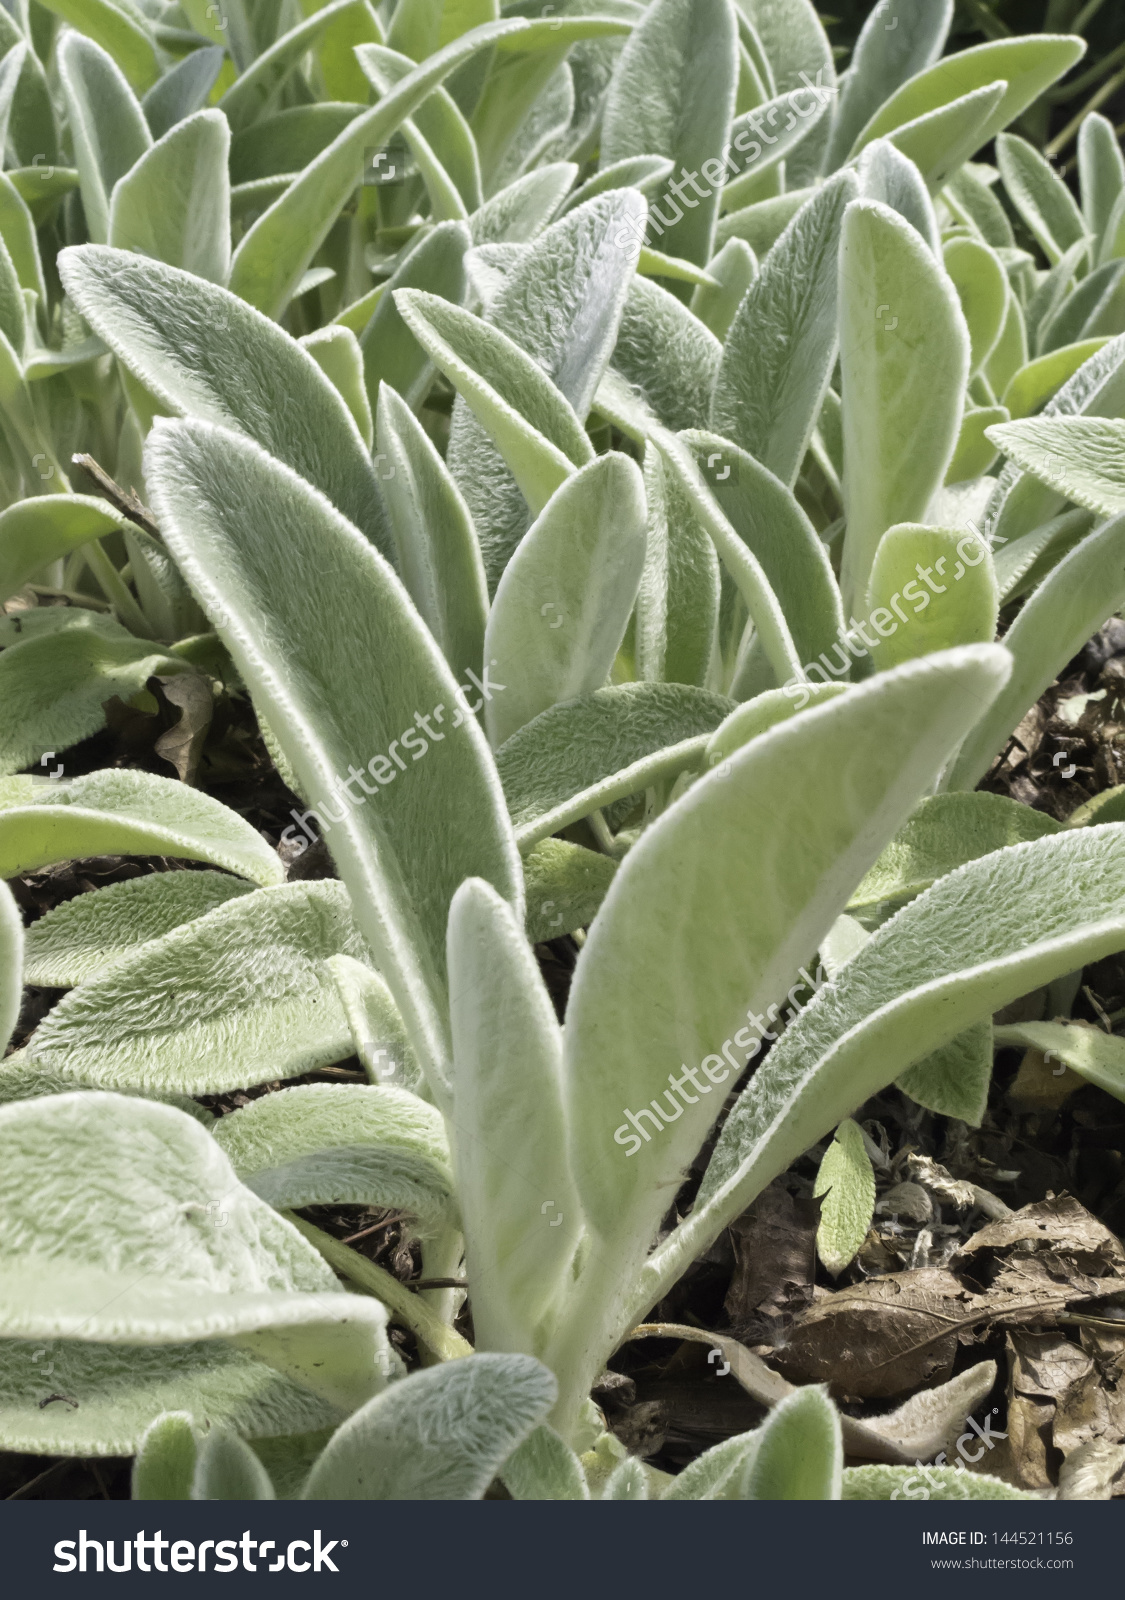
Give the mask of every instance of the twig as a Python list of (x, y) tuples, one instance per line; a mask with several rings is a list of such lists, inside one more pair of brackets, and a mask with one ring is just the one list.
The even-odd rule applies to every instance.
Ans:
[(394, 1320), (414, 1333), (420, 1343), (440, 1361), (472, 1355), (473, 1347), (435, 1314), (428, 1304), (384, 1269), (291, 1211), (281, 1211), (282, 1215), (308, 1239), (333, 1269), (387, 1306)]
[(73, 605), (107, 613), (112, 609), (107, 601), (79, 592), (33, 584), (27, 585), (35, 595), (45, 598), (61, 598)]
[(154, 537), (160, 538), (159, 527), (152, 513), (133, 491), (121, 488), (105, 471), (92, 455), (75, 453), (72, 457), (72, 464), (82, 469), (92, 481), (99, 493), (126, 517)]
[(468, 1280), (445, 1277), (412, 1280), (405, 1286), (413, 1291), (447, 1288), (468, 1288)]
[(1065, 147), (1078, 131), (1086, 117), (1112, 96), (1125, 81), (1125, 67), (1112, 76), (1087, 102), (1083, 108), (1045, 148), (1044, 154), (1049, 157), (1056, 155)]
[(376, 1232), (389, 1227), (405, 1219), (406, 1213), (396, 1213), (382, 1221), (377, 1222), (358, 1232), (346, 1238), (342, 1241), (345, 1245), (351, 1246)]

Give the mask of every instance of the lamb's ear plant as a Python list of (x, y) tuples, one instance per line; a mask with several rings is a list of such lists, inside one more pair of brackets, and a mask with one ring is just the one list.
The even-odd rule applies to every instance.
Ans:
[[(952, 5), (875, 6), (843, 78), (810, 0), (668, 0), (497, 20), (489, 8), (337, 3), (296, 22), (232, 8), (229, 30), (187, 8), (200, 47), (175, 64), (150, 16), (67, 4), (65, 21), (0, 20), (0, 121), (17, 164), (0, 179), (0, 877), (107, 854), (192, 862), (78, 896), (23, 931), (9, 892), (0, 889), (0, 1034), (16, 1028), (21, 980), (67, 991), (0, 1071), (0, 1247), (11, 1257), (0, 1312), (0, 1444), (39, 1453), (136, 1454), (136, 1498), (480, 1498), (498, 1478), (515, 1499), (912, 1498), (909, 1467), (842, 1468), (840, 1418), (819, 1389), (784, 1398), (761, 1428), (716, 1445), (673, 1480), (624, 1455), (588, 1398), (607, 1360), (692, 1262), (793, 1160), (820, 1146), (821, 1260), (842, 1271), (861, 1244), (874, 1196), (859, 1107), (893, 1083), (937, 1113), (980, 1122), (995, 1042), (1043, 1049), (1120, 1094), (1113, 1049), (1059, 1023), (992, 1031), (998, 1008), (1125, 945), (1125, 833), (1094, 811), (1064, 829), (1040, 812), (973, 789), (1044, 688), (1122, 602), (1125, 172), (1110, 123), (1091, 111), (1079, 137), (1077, 200), (1031, 141), (1039, 100), (1083, 55), (1078, 36), (1006, 37), (946, 54)], [(177, 676), (215, 705), (247, 697), (294, 804), (281, 834), (288, 860), (322, 835), (340, 878), (286, 881), (280, 855), (245, 817), (186, 782), (114, 769), (68, 778), (70, 748)], [(298, 1213), (310, 1205), (393, 1209), (442, 1288), (417, 1292)], [(193, 1098), (288, 1081), (356, 1054), (370, 1081), (287, 1085), (216, 1119)], [(572, 932), (582, 943), (561, 1023), (531, 947)], [(937, 1472), (930, 1495), (1012, 1497), (996, 1480)], [(685, 1172), (714, 1138), (701, 1188), (675, 1227), (661, 1234)], [(385, 1334), (388, 1317), (411, 1329), (429, 1366), (407, 1377)], [(468, 1285), (476, 1352), (453, 1325)]]

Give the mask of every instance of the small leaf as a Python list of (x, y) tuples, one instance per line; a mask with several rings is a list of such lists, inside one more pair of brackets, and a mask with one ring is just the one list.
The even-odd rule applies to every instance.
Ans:
[(493, 1478), (523, 1439), (541, 1422), (555, 1400), (556, 1384), (553, 1375), (532, 1357), (516, 1354), (478, 1354), (413, 1374), (359, 1410), (338, 1429), (314, 1467), (302, 1497), (307, 1500), (425, 1500), (480, 1499)]
[(1090, 112), (1083, 118), (1078, 135), (1078, 167), (1083, 216), (1087, 232), (1096, 240), (1104, 239), (1120, 195), (1125, 188), (1125, 163), (1113, 124), (1098, 112)]
[(1065, 251), (1085, 238), (1086, 230), (1082, 215), (1067, 186), (1038, 151), (1025, 139), (1009, 134), (1000, 134), (996, 141), (996, 157), (1008, 197), (1052, 264), (1060, 260)]
[(213, 1133), (242, 1182), (278, 1211), (314, 1205), (359, 1205), (406, 1211), (430, 1228), (445, 1221), (451, 1208), (452, 1183), (449, 1150), (440, 1113), (406, 1089), (389, 1086), (321, 1085), (303, 1085), (267, 1095), (220, 1119)]
[(582, 1231), (582, 1219), (569, 1168), (563, 1103), (561, 1030), (533, 953), (512, 912), (487, 885), (472, 879), (460, 888), (450, 909), (449, 959), (456, 1098), (450, 1131), (466, 1240), (466, 1264), (473, 1291), (474, 1326), (479, 1343), (493, 1348), (499, 1340), (539, 1343), (538, 1328), (569, 1289), (573, 1251)]
[(799, 212), (763, 261), (760, 272), (750, 286), (727, 334), (711, 407), (711, 427), (749, 453), (790, 488), (798, 475), (836, 358), (837, 256), (841, 223), (846, 206), (860, 192), (854, 174), (847, 172), (827, 182)]
[(466, 294), (465, 253), (469, 245), (469, 231), (462, 221), (447, 221), (424, 233), (415, 247), (408, 252), (386, 284), (370, 318), (360, 333), (368, 400), (373, 413), (377, 408), (380, 383), (387, 382), (413, 407), (421, 404), (433, 380), (432, 356), (404, 314), (397, 298), (399, 291), (417, 293), (426, 301), (457, 307)]
[(191, 1415), (181, 1412), (166, 1412), (155, 1419), (145, 1431), (133, 1464), (131, 1498), (135, 1501), (186, 1500), (191, 1498), (191, 1486), (195, 1470), (197, 1450)]
[(110, 204), (107, 235), (110, 245), (155, 258), (216, 283), (225, 283), (230, 264), (230, 189), (228, 175), (230, 128), (219, 110), (207, 110), (182, 121), (155, 144), (115, 186)]
[(1117, 1099), (1125, 1101), (1125, 1041), (1097, 1028), (1057, 1022), (1007, 1024), (993, 1030), (996, 1046), (1023, 1046), (1044, 1052), (1048, 1060), (1055, 1059)]
[(644, 481), (647, 516), (645, 559), (637, 597), (635, 647), (637, 673), (644, 682), (682, 682), (703, 687), (709, 677), (717, 641), (721, 586), (719, 564), (711, 538), (695, 513), (691, 503), (665, 471), (662, 456), (650, 445), (645, 446)]
[[(988, 544), (971, 532), (906, 523), (890, 528), (879, 542), (872, 567), (868, 592), (867, 619), (879, 637), (870, 655), (878, 671), (912, 658), (959, 645), (990, 642), (996, 634), (999, 597)], [(912, 606), (906, 613), (900, 602), (905, 598)]]
[(612, 359), (597, 389), (596, 408), (635, 441), (642, 442), (660, 425), (673, 430), (691, 428), (707, 415), (723, 349), (716, 336), (674, 297), (652, 281), (637, 276), (632, 281)]
[(252, 892), (252, 885), (217, 871), (158, 872), (85, 893), (52, 908), (29, 928), (26, 950), (26, 982), (53, 988), (71, 988), (127, 956), (136, 946), (163, 935), (231, 900)]
[(607, 856), (561, 839), (547, 838), (536, 845), (525, 858), (526, 932), (531, 943), (559, 938), (589, 924), (597, 912), (616, 872), (617, 863)]
[(488, 701), (484, 721), (494, 748), (550, 706), (590, 693), (604, 684), (621, 643), (637, 595), (645, 553), (645, 501), (641, 474), (627, 457), (611, 451), (569, 477), (551, 498), (517, 549), (500, 580), (485, 632), (484, 656), (507, 688), (503, 698)]
[(208, 46), (193, 51), (173, 68), (163, 74), (144, 95), (141, 104), (153, 138), (159, 140), (177, 124), (206, 105), (224, 60), (224, 51), (218, 46)]
[(40, 569), (91, 541), (128, 527), (128, 521), (105, 501), (91, 496), (51, 494), (20, 501), (0, 512), (0, 597), (7, 598), (15, 593)]
[(896, 11), (897, 0), (880, 0), (867, 16), (852, 53), (850, 68), (843, 80), (834, 114), (826, 161), (827, 170), (832, 171), (846, 159), (858, 134), (893, 92), (931, 66), (941, 54), (953, 15), (952, 0), (922, 0), (916, 4)]
[(213, 1429), (200, 1440), (191, 1489), (191, 1499), (232, 1501), (273, 1500), (276, 1495), (269, 1475), (253, 1450), (235, 1435), (220, 1427)]
[(596, 690), (568, 705), (556, 705), (519, 729), (497, 752), (497, 765), (521, 851), (611, 801), (636, 793), (696, 762), (710, 734), (734, 708), (733, 701), (700, 689), (674, 684), (629, 684)]
[(916, 164), (887, 139), (878, 139), (864, 148), (858, 163), (858, 173), (862, 196), (885, 204), (904, 218), (920, 233), (936, 256), (940, 256), (941, 246), (936, 213), (922, 174)]
[(993, 1036), (991, 1022), (986, 1020), (975, 1024), (913, 1065), (897, 1079), (897, 1086), (917, 1103), (938, 1114), (955, 1118), (973, 1127), (979, 1127), (984, 1117), (992, 1074)]
[(840, 1499), (843, 1452), (839, 1415), (823, 1389), (809, 1386), (782, 1400), (770, 1413), (762, 1427), (757, 1448), (745, 1469), (738, 1498), (764, 1500), (833, 1500)]
[(1009, 382), (1002, 396), (1003, 404), (1012, 420), (1020, 420), (1040, 410), (1086, 361), (1108, 342), (1106, 338), (1100, 337), (1057, 348), (1022, 367)]
[(302, 346), (314, 359), (344, 400), (358, 428), (365, 445), (370, 449), (374, 441), (373, 418), (365, 387), (363, 354), (357, 336), (346, 326), (335, 324), (316, 330), (300, 340)]
[(552, 1428), (541, 1424), (523, 1442), (503, 1466), (501, 1477), (513, 1500), (587, 1500), (591, 1497), (579, 1458)]
[(1001, 333), (1007, 312), (1008, 284), (1004, 268), (995, 253), (983, 242), (956, 235), (945, 243), (942, 254), (944, 266), (958, 294), (970, 339), (970, 371), (975, 374), (984, 367)]
[(326, 964), (334, 979), (352, 1034), (356, 1050), (371, 1082), (385, 1084), (393, 1080), (397, 1085), (417, 1092), (421, 1076), (401, 1015), (383, 979), (366, 962), (342, 954), (329, 957)]
[(847, 1119), (841, 1123), (819, 1167), (813, 1190), (814, 1197), (824, 1197), (816, 1236), (817, 1252), (827, 1270), (835, 1277), (850, 1263), (863, 1245), (874, 1213), (875, 1195), (874, 1171), (864, 1143), (862, 1131), (854, 1121)]
[(1121, 465), (1122, 448), (1125, 443), (1125, 419), (1091, 416), (1087, 417), (1039, 417), (1003, 424), (989, 430), (989, 436), (1014, 462), (1066, 498), (1103, 516), (1116, 516), (1125, 511), (1125, 472)]

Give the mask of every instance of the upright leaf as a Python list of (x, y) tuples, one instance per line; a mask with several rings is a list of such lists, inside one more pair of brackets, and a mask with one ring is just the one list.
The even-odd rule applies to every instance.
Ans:
[(844, 486), (847, 527), (842, 568), (845, 610), (850, 611), (863, 594), (878, 541), (891, 523), (921, 519), (932, 494), (940, 486), (957, 440), (969, 360), (969, 339), (954, 287), (918, 233), (897, 214), (875, 201), (857, 200), (848, 209), (843, 224), (840, 258), (840, 344), (844, 437)]
[(108, 235), (110, 195), (117, 180), (126, 173), (153, 143), (138, 101), (112, 57), (91, 40), (78, 33), (67, 31), (60, 42), (58, 53), (59, 75), (66, 101), (88, 230), (94, 242), (104, 243)]
[[(315, 491), (249, 441), (202, 422), (159, 423), (146, 454), (146, 480), (168, 544), (209, 614), (230, 617), (219, 630), (306, 793), (325, 815), (328, 797), (343, 789), (331, 817), (333, 855), (348, 884), (359, 923), (439, 1093), (448, 1056), (444, 940), (449, 901), (465, 876), (482, 876), (520, 908), (523, 875), (495, 773), (475, 719), (465, 716), (456, 680), (388, 564)], [(410, 750), (411, 766), (428, 756), (425, 782), (411, 781), (401, 749)], [(275, 670), (272, 640), (286, 639), (285, 676)], [(365, 770), (353, 763), (363, 760), (376, 783), (353, 790)], [(386, 664), (357, 677), (357, 663)], [(278, 567), (279, 541), (291, 559)]]
[(201, 111), (178, 124), (144, 155), (114, 189), (109, 211), (108, 242), (113, 246), (155, 258), (216, 283), (225, 283), (230, 262), (230, 189), (228, 176), (229, 126), (220, 111)]
[(845, 209), (860, 191), (855, 175), (848, 171), (828, 181), (797, 214), (766, 257), (739, 308), (726, 338), (711, 406), (711, 426), (752, 455), (789, 487), (796, 481), (836, 359), (838, 248)]
[(645, 452), (644, 479), (647, 520), (645, 559), (636, 605), (636, 662), (639, 678), (649, 682), (676, 682), (703, 686), (708, 678), (716, 645), (720, 595), (720, 571), (713, 543), (689, 501), (666, 474), (661, 456), (650, 444)]
[(556, 1397), (555, 1379), (541, 1363), (526, 1355), (480, 1354), (408, 1376), (355, 1414), (336, 1431), (314, 1468), (302, 1496), (307, 1500), (426, 1500), (479, 1499), (512, 1452), (544, 1418)]
[(890, 94), (928, 68), (941, 53), (953, 15), (953, 0), (920, 0), (910, 7), (895, 9), (898, 0), (879, 0), (867, 17), (855, 45), (834, 114), (826, 159), (827, 170), (832, 171), (845, 160), (859, 134)]
[(17, 1020), (22, 996), (23, 925), (17, 905), (6, 883), (0, 895), (0, 971), (4, 975), (0, 981), (0, 1037), (3, 1041), (1, 1048), (6, 1048)]
[(835, 1500), (840, 1498), (843, 1452), (839, 1414), (823, 1390), (809, 1386), (782, 1400), (770, 1413), (762, 1429), (757, 1448), (744, 1471), (739, 1498), (775, 1500)]
[(485, 708), (485, 723), (494, 747), (550, 706), (602, 687), (609, 673), (635, 603), (645, 552), (645, 499), (641, 476), (635, 465), (621, 454), (608, 453), (567, 479), (546, 506), (515, 552), (500, 581), (485, 632), (484, 657), (506, 686), (503, 699), (492, 699)]
[(1086, 230), (1082, 215), (1067, 186), (1034, 147), (1024, 138), (1002, 133), (996, 140), (997, 160), (1006, 191), (1012, 203), (1052, 264), (1060, 260), (1066, 250), (1084, 239)]

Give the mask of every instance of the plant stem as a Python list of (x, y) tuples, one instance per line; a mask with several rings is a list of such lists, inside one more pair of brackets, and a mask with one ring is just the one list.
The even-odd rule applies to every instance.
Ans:
[(1086, 116), (1112, 96), (1125, 80), (1125, 67), (1106, 81), (1098, 92), (1093, 95), (1083, 108), (1045, 148), (1045, 154), (1049, 157), (1060, 152), (1077, 133)]
[(333, 1269), (386, 1305), (394, 1320), (414, 1333), (419, 1342), (440, 1362), (471, 1355), (474, 1348), (440, 1319), (422, 1299), (388, 1272), (332, 1236), (290, 1211), (281, 1211), (281, 1215), (304, 1235)]
[(154, 637), (151, 627), (140, 607), (129, 591), (117, 570), (99, 542), (94, 540), (81, 547), (87, 566), (121, 620), (129, 629), (140, 637), (149, 639)]

